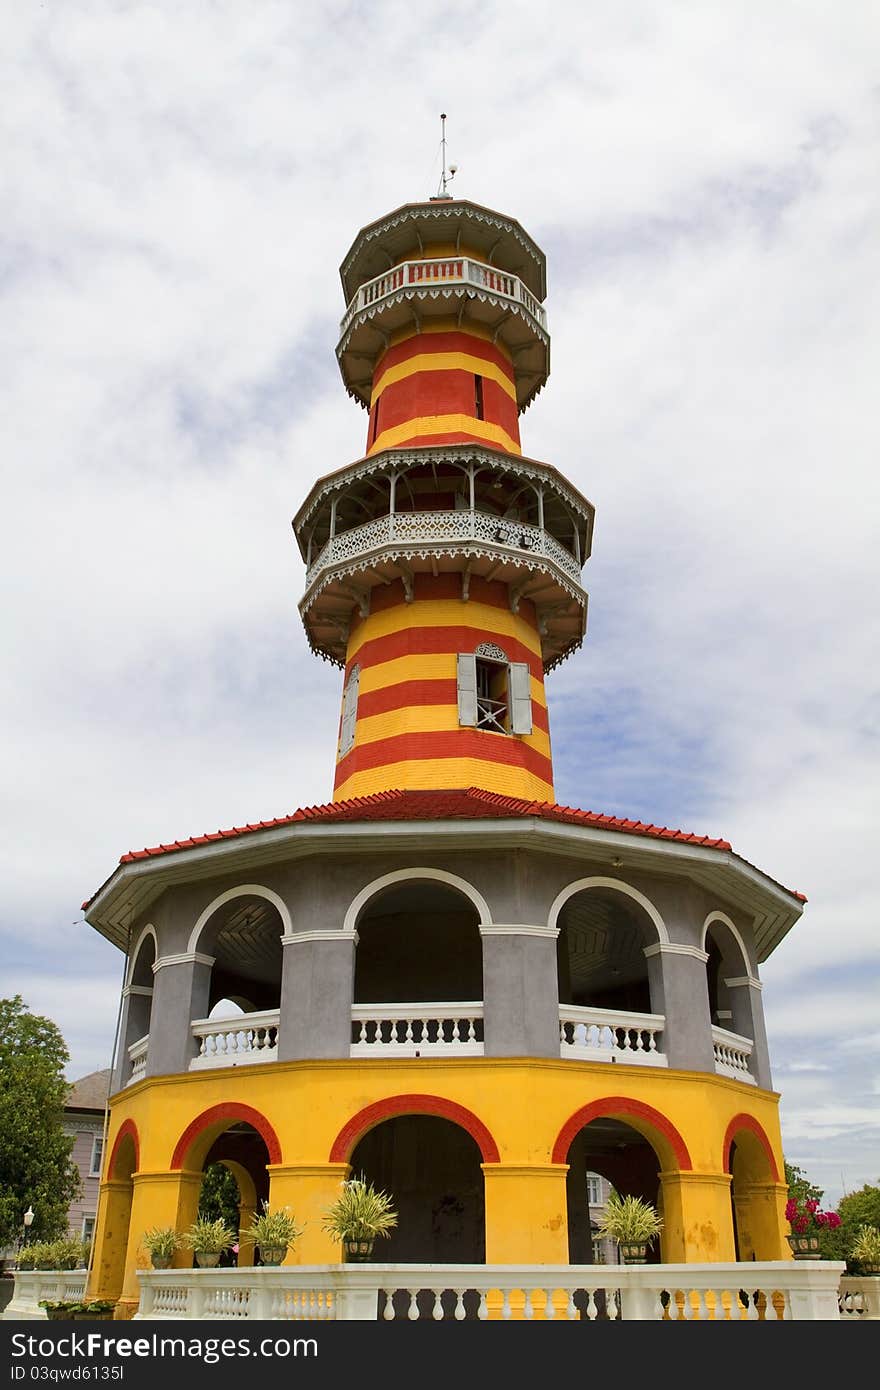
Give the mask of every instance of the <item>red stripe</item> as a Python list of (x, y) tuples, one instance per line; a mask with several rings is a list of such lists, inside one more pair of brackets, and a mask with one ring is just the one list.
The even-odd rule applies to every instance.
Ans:
[[(415, 707), (439, 705), (457, 706), (457, 683), (455, 679), (419, 680), (415, 679), (401, 682), (359, 695), (357, 714), (359, 719), (400, 709)], [(547, 709), (533, 701), (533, 720), (535, 728), (549, 734), (549, 725)]]
[(518, 739), (468, 728), (456, 730), (418, 733), (412, 732), (393, 736), (356, 747), (338, 763), (334, 786), (338, 787), (355, 773), (394, 763), (435, 759), (472, 758), (487, 764), (514, 766), (530, 772), (545, 782), (552, 784), (552, 760)]
[(472, 652), (480, 643), (488, 641), (502, 648), (509, 660), (527, 663), (533, 676), (543, 683), (544, 675), (541, 659), (516, 638), (477, 626), (440, 626), (436, 627), (409, 627), (398, 632), (365, 641), (349, 661), (346, 670), (346, 680), (351, 666), (355, 661), (363, 670), (404, 656)]
[[(412, 375), (391, 383), (382, 391), (378, 434), (424, 417), (459, 414), (476, 418), (475, 401), (475, 375), (459, 367), (445, 370), (431, 369), (414, 371)], [(519, 442), (518, 412), (516, 404), (492, 378), (483, 378), (483, 419), (499, 426), (515, 441)]]
[(496, 365), (513, 383), (514, 379), (512, 364), (498, 346), (462, 331), (451, 331), (442, 333), (416, 334), (391, 348), (378, 360), (373, 379), (377, 382), (386, 370), (408, 360), (417, 355), (448, 352), (453, 353), (458, 352), (481, 358)]

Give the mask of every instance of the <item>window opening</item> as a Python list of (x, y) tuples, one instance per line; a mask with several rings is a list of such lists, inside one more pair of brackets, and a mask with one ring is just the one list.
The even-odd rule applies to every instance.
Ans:
[(93, 1136), (89, 1170), (89, 1177), (100, 1176), (103, 1145), (103, 1135)]
[(508, 664), (477, 656), (476, 663), (477, 695), (477, 716), (476, 727), (503, 733), (508, 733)]
[(475, 388), (475, 417), (480, 420), (484, 419), (483, 380), (481, 375), (475, 374), (474, 378)]

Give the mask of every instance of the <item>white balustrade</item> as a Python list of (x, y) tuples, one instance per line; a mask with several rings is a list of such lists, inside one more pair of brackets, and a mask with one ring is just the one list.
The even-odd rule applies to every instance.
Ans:
[(838, 1296), (838, 1306), (841, 1319), (854, 1321), (859, 1320), (863, 1321), (880, 1320), (880, 1276), (875, 1275), (853, 1276), (849, 1275), (841, 1278)]
[(437, 1055), (480, 1056), (484, 1055), (483, 1032), (483, 1002), (420, 1003), (362, 1004), (352, 1006), (352, 1029), (351, 1056), (433, 1056)]
[(278, 1009), (241, 1015), (233, 1018), (196, 1020), (191, 1025), (192, 1033), (198, 1044), (198, 1054), (190, 1061), (190, 1070), (195, 1070), (270, 1062), (277, 1060), (277, 1040), (280, 1014)]
[(753, 1085), (757, 1084), (756, 1079), (750, 1072), (749, 1065), (753, 1047), (751, 1040), (713, 1025), (712, 1032), (715, 1072)]
[(146, 1066), (149, 1041), (149, 1033), (129, 1046), (128, 1055), (131, 1066), (131, 1072), (129, 1080), (129, 1084), (136, 1082), (146, 1074)]
[(395, 512), (342, 532), (327, 541), (308, 570), (306, 577), (307, 591), (323, 569), (357, 559), (369, 552), (391, 544), (434, 545), (456, 544), (467, 550), (469, 542), (480, 540), (549, 559), (570, 578), (580, 583), (580, 566), (576, 558), (553, 535), (539, 527), (475, 510), (462, 509), (449, 511), (415, 512)]
[(633, 1013), (590, 1007), (559, 1005), (560, 1054), (563, 1058), (665, 1067), (669, 1064), (662, 1046), (665, 1015)]
[(401, 296), (410, 296), (422, 292), (436, 292), (439, 286), (469, 285), (475, 287), (479, 293), (504, 300), (521, 307), (543, 337), (547, 331), (547, 315), (543, 306), (517, 276), (466, 257), (457, 256), (404, 262), (362, 284), (349, 304), (340, 324), (340, 337), (344, 336), (357, 315), (375, 309), (385, 301)]
[(24, 1270), (16, 1271), (12, 1298), (0, 1317), (7, 1320), (30, 1319), (45, 1319), (45, 1310), (39, 1306), (41, 1300), (58, 1301), (78, 1301), (84, 1298), (88, 1274), (86, 1268), (70, 1271), (52, 1271)]
[(628, 1266), (557, 1265), (553, 1266), (373, 1264), (177, 1270), (137, 1270), (142, 1295), (135, 1319), (220, 1319), (434, 1321), (531, 1320), (670, 1320), (745, 1321), (830, 1320), (851, 1316), (837, 1312), (843, 1262), (786, 1261)]

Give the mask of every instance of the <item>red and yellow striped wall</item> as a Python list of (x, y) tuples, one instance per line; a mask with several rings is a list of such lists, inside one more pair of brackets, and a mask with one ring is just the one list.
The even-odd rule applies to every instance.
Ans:
[[(354, 664), (359, 666), (359, 694), (353, 747), (337, 761), (333, 799), (342, 800), (390, 789), (434, 789), (472, 786), (538, 801), (554, 800), (551, 750), (540, 642), (533, 606), (523, 599), (516, 615), (510, 609), (507, 585), (471, 577), (468, 601), (462, 600), (460, 576), (416, 574), (413, 601), (408, 603), (401, 582), (373, 590), (370, 615), (354, 622), (348, 644), (345, 682)], [(500, 646), (510, 660), (530, 665), (533, 729), (529, 735), (506, 735), (458, 725), (457, 654), (474, 651), (484, 641)]]
[(445, 320), (439, 324), (411, 334), (393, 343), (378, 360), (374, 374), (367, 437), (367, 454), (390, 448), (443, 443), (479, 442), (516, 454), (521, 453), (514, 370), (507, 352), (477, 330), (462, 331)]

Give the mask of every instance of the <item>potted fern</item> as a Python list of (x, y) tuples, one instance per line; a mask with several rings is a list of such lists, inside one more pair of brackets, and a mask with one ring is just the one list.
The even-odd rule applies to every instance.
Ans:
[(369, 1261), (376, 1237), (390, 1238), (390, 1232), (397, 1224), (397, 1214), (392, 1205), (392, 1198), (383, 1191), (378, 1191), (361, 1176), (343, 1181), (341, 1195), (324, 1211), (321, 1228), (341, 1242), (347, 1261)]
[(302, 1233), (288, 1207), (274, 1211), (270, 1210), (268, 1201), (263, 1200), (261, 1213), (241, 1234), (254, 1242), (259, 1249), (261, 1262), (265, 1265), (280, 1265), (297, 1238)]
[(861, 1224), (858, 1228), (850, 1253), (850, 1258), (858, 1263), (863, 1274), (880, 1274), (880, 1229), (869, 1224)]
[(154, 1227), (143, 1233), (142, 1242), (144, 1248), (150, 1256), (152, 1267), (158, 1269), (168, 1268), (174, 1255), (180, 1244), (180, 1238), (176, 1230), (172, 1227)]
[(599, 1233), (616, 1241), (621, 1258), (625, 1264), (646, 1263), (648, 1247), (663, 1228), (663, 1223), (655, 1207), (637, 1196), (629, 1195), (622, 1197), (613, 1188), (597, 1223)]
[(187, 1230), (180, 1235), (179, 1242), (182, 1247), (193, 1251), (196, 1263), (200, 1267), (214, 1267), (218, 1265), (222, 1253), (233, 1246), (236, 1240), (236, 1235), (226, 1224), (222, 1218), (212, 1220), (199, 1216)]

